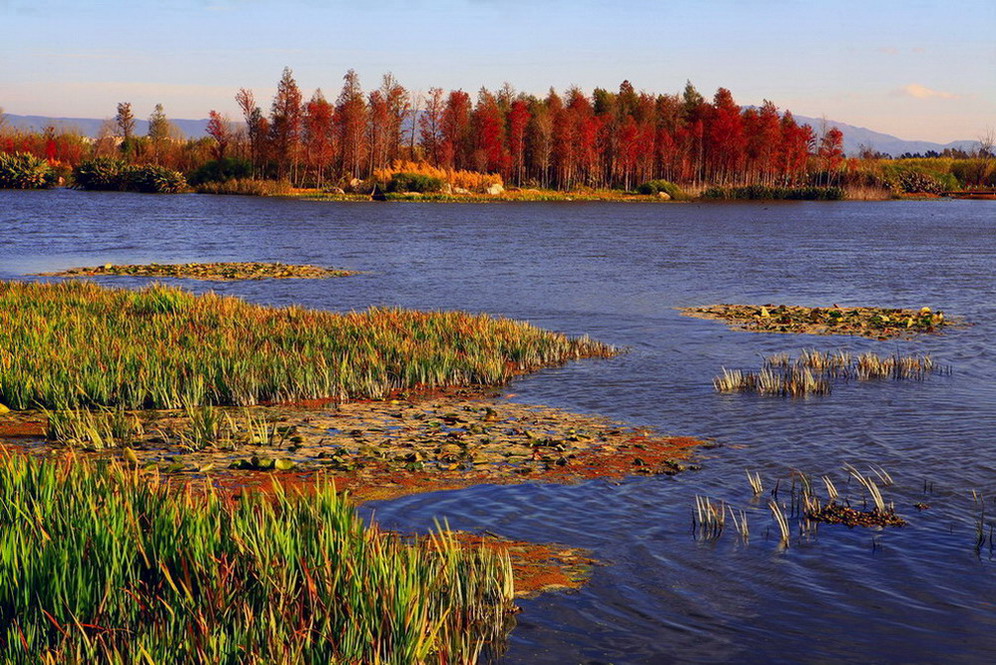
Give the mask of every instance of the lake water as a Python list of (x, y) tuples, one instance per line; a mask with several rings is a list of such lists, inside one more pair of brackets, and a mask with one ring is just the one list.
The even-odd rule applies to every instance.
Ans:
[[(345, 310), (375, 305), (472, 310), (508, 316), (571, 334), (586, 334), (630, 350), (616, 359), (584, 361), (521, 378), (508, 387), (510, 399), (606, 416), (667, 433), (708, 437), (723, 445), (700, 453), (701, 470), (668, 477), (562, 486), (479, 487), (372, 504), (363, 510), (391, 529), (427, 529), (442, 516), (455, 528), (587, 548), (601, 561), (585, 589), (526, 600), (502, 662), (524, 664), (718, 662), (755, 663), (795, 662), (978, 663), (996, 660), (996, 568), (989, 542), (977, 550), (974, 490), (986, 496), (986, 536), (996, 513), (996, 357), (996, 201), (675, 204), (427, 204), (327, 203), (235, 197), (137, 195), (62, 191), (0, 193), (0, 279), (15, 279), (31, 272), (107, 263), (249, 260), (313, 263), (363, 270), (362, 275), (338, 280), (184, 284), (198, 292), (210, 288), (261, 303)], [(674, 308), (722, 302), (933, 307), (974, 324), (910, 341), (756, 334), (731, 331), (721, 323), (683, 317)], [(765, 354), (806, 349), (928, 353), (952, 372), (920, 382), (846, 383), (824, 397), (797, 400), (714, 393), (710, 381), (722, 368), (756, 368)], [(782, 550), (765, 500), (753, 500), (744, 469), (759, 471), (767, 488), (790, 485), (792, 469), (846, 483), (843, 463), (883, 466), (896, 482), (882, 491), (910, 526), (882, 531), (830, 525)], [(752, 538), (743, 544), (732, 528), (713, 543), (694, 539), (690, 520), (696, 494), (726, 501), (747, 512)], [(111, 279), (105, 284), (138, 285), (141, 280)]]

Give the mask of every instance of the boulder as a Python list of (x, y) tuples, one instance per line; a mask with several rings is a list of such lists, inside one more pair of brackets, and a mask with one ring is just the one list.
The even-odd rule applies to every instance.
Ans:
[(662, 191), (658, 193), (658, 198), (662, 200), (671, 200), (671, 196), (666, 192)]
[(486, 190), (487, 195), (499, 195), (504, 193), (504, 188), (502, 184), (497, 183), (490, 185)]
[(459, 187), (453, 187), (452, 189), (452, 193), (457, 194), (470, 194), (471, 192), (467, 189)]

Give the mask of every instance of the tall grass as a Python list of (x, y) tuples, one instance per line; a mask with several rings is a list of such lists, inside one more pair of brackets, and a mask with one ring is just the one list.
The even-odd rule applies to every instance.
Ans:
[(235, 178), (223, 181), (204, 182), (196, 186), (197, 193), (227, 195), (278, 196), (284, 196), (289, 195), (293, 192), (293, 188), (289, 181), (261, 180), (246, 178)]
[(148, 663), (282, 664), (287, 663), (473, 663), (486, 644), (500, 637), (512, 604), (511, 566), (506, 552), (461, 548), (443, 531), (427, 542), (409, 543), (365, 524), (327, 483), (305, 498), (276, 489), (274, 497), (252, 492), (236, 502), (211, 492), (180, 492), (157, 480), (117, 466), (66, 459), (59, 462), (0, 456), (0, 521), (5, 535), (0, 540), (0, 649), (4, 663)]
[(459, 312), (422, 312), (380, 308), (342, 314), (291, 307), (278, 309), (259, 306), (211, 293), (199, 296), (157, 284), (139, 291), (107, 289), (88, 282), (44, 283), (0, 282), (0, 402), (18, 410), (38, 405), (55, 410), (98, 405), (130, 408), (176, 408), (204, 404), (246, 405), (266, 401), (326, 398), (380, 398), (395, 390), (453, 385), (500, 384), (519, 373), (579, 358), (614, 354), (613, 348), (586, 338), (570, 338), (521, 322)]

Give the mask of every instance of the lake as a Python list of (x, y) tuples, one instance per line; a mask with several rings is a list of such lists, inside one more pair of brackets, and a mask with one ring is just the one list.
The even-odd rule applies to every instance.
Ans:
[[(989, 538), (996, 516), (996, 441), (996, 201), (649, 204), (561, 203), (506, 204), (342, 203), (196, 195), (165, 196), (57, 191), (0, 191), (0, 279), (20, 279), (27, 273), (95, 264), (239, 260), (321, 264), (364, 271), (345, 279), (182, 284), (196, 291), (212, 289), (260, 303), (346, 310), (378, 305), (488, 312), (629, 348), (615, 359), (583, 361), (518, 379), (506, 391), (511, 400), (606, 416), (666, 433), (710, 438), (720, 445), (699, 453), (700, 469), (675, 476), (567, 485), (484, 486), (368, 504), (362, 510), (390, 529), (423, 530), (445, 516), (452, 527), (589, 549), (601, 563), (579, 592), (551, 593), (519, 602), (523, 609), (501, 662), (527, 664), (717, 662), (756, 663), (800, 662), (975, 663), (996, 660), (996, 563)], [(928, 353), (952, 372), (922, 381), (843, 383), (828, 396), (798, 399), (716, 394), (710, 381), (725, 368), (757, 369), (763, 355), (809, 349)], [(973, 324), (909, 341), (733, 332), (720, 322), (683, 317), (675, 307), (724, 303), (930, 307)], [(910, 525), (882, 530), (825, 525), (782, 550), (765, 498), (754, 500), (744, 470), (759, 471), (767, 491), (779, 481), (786, 493), (795, 470), (846, 485), (845, 463), (885, 468), (896, 482), (882, 491)], [(744, 544), (730, 527), (714, 542), (694, 538), (691, 525), (696, 495), (726, 502), (746, 512), (752, 537)], [(972, 490), (984, 496), (984, 545), (976, 548), (980, 509)], [(101, 283), (136, 287), (146, 280), (105, 277)]]

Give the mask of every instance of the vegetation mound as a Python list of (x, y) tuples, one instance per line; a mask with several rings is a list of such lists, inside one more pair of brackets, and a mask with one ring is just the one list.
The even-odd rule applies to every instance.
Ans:
[(310, 279), (318, 279), (340, 277), (357, 274), (353, 271), (322, 267), (306, 264), (301, 265), (274, 263), (237, 262), (208, 263), (122, 265), (106, 264), (102, 266), (80, 267), (58, 272), (39, 274), (43, 276), (80, 277), (101, 276), (158, 277), (187, 278), (205, 280), (245, 280), (301, 278)]
[(124, 160), (107, 158), (96, 158), (82, 162), (73, 169), (73, 184), (77, 189), (102, 191), (125, 191), (145, 193), (178, 193), (187, 190), (186, 180), (180, 172), (152, 164), (140, 165), (127, 164)]
[(460, 312), (423, 312), (375, 307), (363, 312), (335, 313), (294, 307), (268, 308), (212, 293), (196, 296), (180, 289), (155, 284), (139, 291), (108, 289), (89, 282), (72, 281), (59, 283), (0, 282), (0, 402), (18, 410), (36, 406), (59, 408), (100, 405), (133, 408), (171, 408), (201, 404), (252, 404), (267, 400), (379, 398), (395, 390), (456, 385), (498, 385), (518, 374), (577, 358), (614, 355), (615, 349), (584, 337), (574, 339), (521, 322)]

